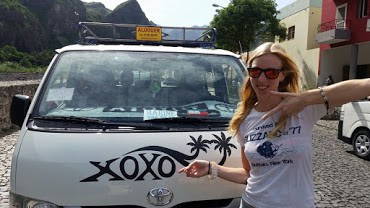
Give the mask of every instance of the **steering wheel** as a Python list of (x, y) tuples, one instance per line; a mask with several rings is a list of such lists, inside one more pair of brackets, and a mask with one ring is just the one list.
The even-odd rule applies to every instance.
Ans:
[(211, 100), (211, 101), (215, 101), (224, 102), (224, 101), (221, 97), (213, 95), (205, 95), (207, 96), (203, 96), (199, 99), (202, 101)]

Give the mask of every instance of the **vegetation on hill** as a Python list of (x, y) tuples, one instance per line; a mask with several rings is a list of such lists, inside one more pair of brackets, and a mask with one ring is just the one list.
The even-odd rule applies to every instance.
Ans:
[(129, 0), (124, 2), (113, 11), (107, 9), (102, 3), (84, 3), (80, 0), (0, 0), (0, 48), (8, 45), (13, 46), (19, 51), (30, 53), (35, 51), (52, 50), (67, 45), (76, 43), (78, 40), (78, 23), (87, 21), (102, 22), (127, 23), (142, 24), (151, 24), (140, 7), (137, 0)]
[(51, 50), (45, 50), (41, 52), (33, 52), (31, 53), (19, 52), (15, 47), (11, 46), (6, 46), (2, 48), (0, 48), (0, 63), (3, 62), (15, 62), (25, 67), (38, 66), (47, 66), (50, 62), (54, 55), (54, 52)]
[(18, 63), (12, 62), (3, 62), (5, 63), (0, 63), (0, 73), (43, 73), (46, 71), (47, 67), (38, 66), (26, 67), (25, 67)]
[(129, 0), (118, 6), (116, 10), (112, 11), (108, 9), (101, 3), (85, 3), (79, 0), (0, 0), (0, 72), (21, 71), (28, 71), (27, 67), (36, 71), (41, 69), (45, 70), (54, 55), (54, 50), (66, 45), (75, 44), (78, 40), (78, 23), (87, 21), (144, 24), (152, 24), (146, 17), (136, 0)]
[(6, 46), (0, 49), (0, 72), (44, 72), (54, 55), (54, 52), (51, 50), (45, 50), (41, 52), (34, 52), (30, 53), (20, 52), (13, 46)]
[(87, 21), (95, 22), (99, 22), (105, 19), (108, 14), (112, 12), (111, 10), (107, 9), (104, 5), (104, 4), (96, 2), (92, 2), (90, 3), (84, 3), (86, 10), (86, 17)]

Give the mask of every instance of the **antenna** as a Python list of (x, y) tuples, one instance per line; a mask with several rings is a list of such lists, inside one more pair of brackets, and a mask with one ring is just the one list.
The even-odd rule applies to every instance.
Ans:
[(240, 54), (244, 53), (243, 52), (242, 47), (240, 40), (237, 42), (239, 42), (239, 46)]

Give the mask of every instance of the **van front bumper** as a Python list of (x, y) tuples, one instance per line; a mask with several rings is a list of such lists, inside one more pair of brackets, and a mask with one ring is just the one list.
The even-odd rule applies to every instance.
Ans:
[[(38, 207), (61, 208), (84, 208), (84, 206), (59, 206), (55, 204), (48, 202), (42, 201), (35, 199), (33, 199), (19, 195), (10, 192), (9, 197), (9, 207), (16, 208), (21, 208), (25, 207), (30, 208)], [(235, 198), (231, 199), (211, 200), (204, 201), (188, 202), (181, 204), (176, 205), (171, 208), (195, 207), (202, 207), (225, 208), (239, 208), (241, 200), (241, 198)], [(95, 208), (112, 207), (118, 207), (116, 206), (94, 206)], [(126, 206), (122, 205), (122, 207), (126, 207)], [(127, 207), (131, 207), (132, 206), (127, 206)]]

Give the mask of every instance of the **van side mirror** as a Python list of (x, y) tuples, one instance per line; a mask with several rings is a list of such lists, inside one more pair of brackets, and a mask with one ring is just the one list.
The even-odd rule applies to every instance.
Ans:
[(12, 123), (20, 127), (21, 127), (26, 116), (28, 110), (31, 103), (31, 99), (29, 96), (25, 95), (21, 95), (17, 94), (18, 95), (13, 96), (11, 105), (10, 110), (10, 118)]

